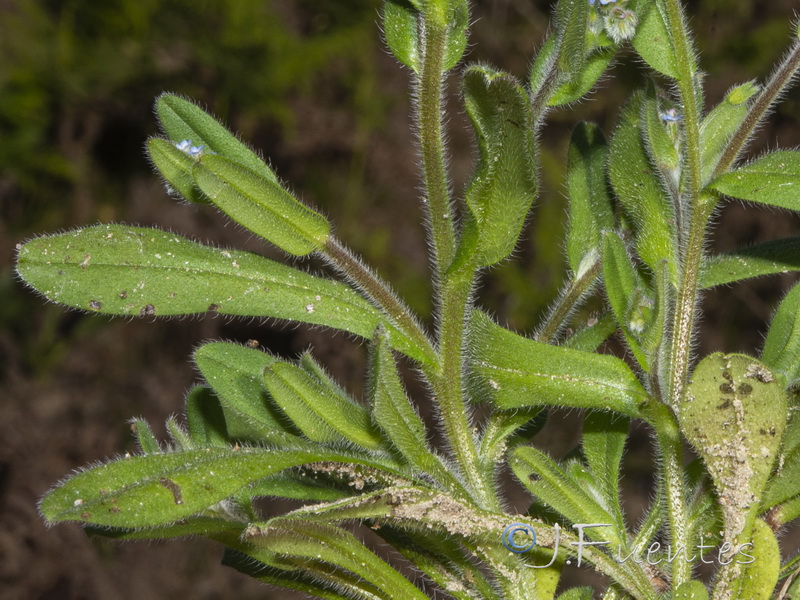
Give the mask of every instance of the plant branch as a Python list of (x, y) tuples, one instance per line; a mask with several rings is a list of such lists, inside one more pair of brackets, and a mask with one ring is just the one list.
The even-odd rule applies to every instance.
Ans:
[(537, 341), (548, 343), (561, 331), (569, 317), (579, 305), (581, 300), (593, 289), (601, 270), (601, 263), (599, 253), (594, 261), (585, 270), (570, 281), (549, 310), (535, 337)]

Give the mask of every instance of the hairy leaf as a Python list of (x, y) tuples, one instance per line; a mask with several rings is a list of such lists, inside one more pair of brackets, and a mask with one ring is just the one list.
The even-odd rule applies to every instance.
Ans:
[(202, 386), (194, 386), (186, 396), (186, 416), (188, 432), (195, 447), (213, 446), (222, 447), (228, 446), (230, 440), (226, 421), (223, 409), (218, 398), (210, 388)]
[(765, 275), (800, 271), (800, 237), (793, 237), (766, 242), (731, 252), (710, 257), (706, 261), (701, 278), (701, 287), (708, 288)]
[(791, 382), (800, 377), (800, 285), (795, 285), (783, 299), (773, 317), (762, 351), (761, 360), (773, 370), (784, 375), (787, 381)]
[(181, 196), (190, 202), (197, 203), (209, 204), (210, 200), (195, 186), (194, 179), (192, 172), (197, 160), (178, 148), (175, 143), (159, 138), (151, 138), (147, 143), (147, 151), (151, 160), (171, 188), (178, 192)]
[(418, 21), (418, 11), (409, 3), (405, 0), (387, 0), (383, 6), (383, 31), (386, 43), (393, 54), (401, 63), (409, 68), (414, 72), (418, 74), (420, 67)]
[(710, 188), (731, 197), (793, 210), (800, 211), (800, 151), (783, 150), (770, 153), (754, 161), (722, 175), (709, 184)]
[(702, 582), (698, 581), (689, 581), (683, 583), (677, 587), (673, 596), (673, 600), (708, 600), (708, 593), (706, 588)]
[(668, 26), (668, 20), (664, 12), (662, 2), (654, 1), (647, 3), (644, 14), (640, 18), (636, 33), (632, 40), (633, 47), (648, 65), (657, 71), (673, 79), (678, 79), (679, 71), (676, 56)]

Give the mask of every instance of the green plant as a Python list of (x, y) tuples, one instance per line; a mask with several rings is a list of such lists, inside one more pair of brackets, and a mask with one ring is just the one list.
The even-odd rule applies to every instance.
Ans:
[[(743, 149), (800, 66), (800, 38), (765, 83), (734, 86), (719, 105), (704, 115), (702, 79), (679, 0), (559, 0), (551, 33), (535, 57), (527, 86), (505, 72), (478, 64), (462, 70), (462, 91), (479, 149), (476, 168), (457, 210), (448, 180), (442, 109), (444, 75), (459, 63), (466, 47), (469, 12), (466, 0), (388, 0), (383, 12), (385, 38), (392, 52), (414, 74), (416, 115), (437, 305), (433, 331), (429, 333), (393, 290), (334, 237), (327, 218), (294, 199), (267, 164), (193, 102), (163, 94), (155, 105), (164, 136), (148, 141), (149, 156), (173, 191), (192, 202), (213, 204), (230, 218), (294, 257), (322, 257), (339, 278), (319, 276), (248, 253), (206, 247), (166, 231), (107, 224), (32, 240), (19, 247), (18, 272), (27, 283), (55, 302), (107, 314), (150, 316), (205, 313), (264, 316), (331, 327), (371, 340), (367, 401), (357, 402), (308, 354), (293, 362), (235, 344), (214, 341), (198, 348), (193, 359), (206, 381), (187, 395), (185, 424), (168, 420), (169, 443), (158, 442), (145, 421), (133, 422), (141, 452), (76, 473), (46, 495), (39, 506), (46, 521), (81, 521), (91, 532), (126, 540), (201, 535), (226, 545), (225, 563), (262, 580), (324, 598), (424, 598), (436, 589), (454, 598), (554, 599), (564, 565), (577, 559), (609, 577), (603, 598), (666, 598), (765, 599), (790, 597), (800, 557), (782, 560), (776, 534), (800, 514), (800, 422), (794, 409), (800, 371), (799, 286), (792, 289), (777, 309), (760, 357), (716, 353), (699, 360), (692, 349), (701, 290), (747, 278), (800, 269), (800, 237), (715, 256), (703, 252), (713, 216), (725, 196), (799, 211), (800, 152), (779, 150), (740, 165)], [(608, 144), (598, 126), (580, 122), (573, 131), (567, 159), (569, 223), (565, 244), (569, 275), (561, 294), (531, 338), (503, 328), (473, 304), (478, 275), (512, 254), (537, 192), (538, 131), (550, 107), (571, 103), (587, 94), (625, 43), (653, 70), (653, 80), (629, 99)], [(631, 528), (620, 505), (619, 472), (630, 420), (645, 421), (655, 434), (659, 478), (650, 512), (639, 528)], [(526, 443), (551, 406), (586, 410), (581, 447), (561, 462)], [(436, 406), (446, 449), (432, 448), (425, 424), (406, 395), (394, 353), (413, 361)], [(413, 583), (363, 545), (343, 524), (365, 523), (426, 576), (424, 587)], [(528, 515), (507, 515), (498, 481), (507, 465), (534, 497)], [(301, 499), (307, 506), (264, 521), (253, 500), (264, 495)], [(573, 331), (575, 310), (598, 294), (606, 298), (608, 311)], [(603, 341), (619, 330), (631, 361), (596, 352)], [(700, 561), (717, 565), (710, 587), (694, 577)], [(561, 600), (592, 598), (591, 587), (561, 592)], [(477, 428), (471, 406), (484, 402), (488, 416)], [(684, 443), (689, 442), (700, 458), (684, 466)]]

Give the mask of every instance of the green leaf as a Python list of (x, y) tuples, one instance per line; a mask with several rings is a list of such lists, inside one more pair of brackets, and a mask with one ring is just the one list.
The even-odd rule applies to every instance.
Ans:
[(594, 596), (594, 588), (587, 586), (581, 586), (583, 587), (570, 588), (558, 596), (555, 600), (592, 600)]
[(329, 502), (352, 496), (352, 488), (344, 489), (341, 484), (318, 473), (311, 474), (301, 470), (288, 470), (270, 476), (251, 486), (248, 490), (248, 494), (251, 498), (260, 497), (274, 497), (296, 499), (308, 502)]
[[(347, 285), (305, 273), (251, 253), (207, 247), (162, 230), (114, 225), (100, 225), (57, 235), (40, 237), (29, 241), (19, 250), (17, 272), (28, 284), (51, 300), (77, 308), (105, 314), (148, 317), (211, 312), (232, 315), (265, 316), (327, 326), (370, 338), (375, 329), (384, 319), (380, 312)], [(387, 322), (393, 346), (403, 352), (427, 363), (430, 359)]]
[(305, 436), (318, 443), (325, 443), (349, 441), (369, 450), (384, 449), (384, 441), (371, 422), (369, 413), (365, 408), (348, 397), (342, 395), (336, 387), (323, 384), (298, 366), (282, 361), (275, 361), (264, 370), (264, 381), (270, 394), (280, 408)]
[(619, 486), (621, 462), (630, 423), (629, 419), (610, 413), (591, 411), (585, 416), (583, 428), (583, 452), (589, 467), (605, 500), (605, 505), (609, 513), (613, 515), (620, 529), (624, 529), (624, 521), (620, 504)]
[(800, 151), (785, 150), (773, 152), (723, 175), (714, 180), (708, 187), (721, 193), (734, 198), (800, 211)]
[(84, 525), (84, 529), (88, 534), (122, 541), (133, 540), (150, 540), (182, 538), (192, 536), (201, 536), (220, 541), (227, 539), (237, 540), (246, 528), (246, 523), (235, 521), (225, 518), (202, 516), (193, 516), (174, 524), (150, 528), (128, 529), (103, 527), (92, 525)]
[[(494, 409), (482, 433), (479, 455), (483, 463), (493, 468), (505, 453), (508, 447), (526, 441), (543, 427), (547, 416), (542, 407), (528, 407), (506, 411)], [(524, 434), (510, 441), (511, 436), (524, 429)]]
[(617, 53), (617, 47), (598, 50), (589, 56), (580, 72), (574, 75), (566, 82), (559, 86), (548, 100), (548, 106), (555, 107), (565, 105), (583, 98), (593, 89)]
[(601, 254), (601, 232), (614, 228), (614, 207), (608, 194), (605, 172), (608, 151), (602, 132), (596, 124), (580, 123), (573, 131), (568, 152), (567, 181), (567, 189), (569, 200), (569, 224), (567, 233), (566, 250), (568, 261), (573, 274), (579, 273), (583, 262), (586, 258)]
[(196, 146), (202, 146), (205, 153), (211, 152), (238, 163), (275, 184), (279, 183), (273, 171), (251, 150), (215, 119), (192, 102), (171, 94), (163, 94), (157, 98), (155, 109), (161, 126), (168, 138), (175, 144), (187, 140)]
[(647, 298), (644, 291), (647, 287), (633, 265), (622, 240), (613, 232), (605, 232), (602, 259), (604, 285), (610, 306), (621, 327), (628, 345), (639, 364), (645, 371), (649, 370), (648, 360), (639, 342), (639, 336), (645, 329), (647, 319), (643, 312), (642, 304)]
[(250, 484), (290, 467), (336, 458), (345, 463), (358, 462), (354, 456), (321, 451), (316, 452), (254, 448), (227, 449), (217, 448), (204, 448), (186, 451), (123, 458), (74, 475), (49, 492), (40, 502), (39, 511), (48, 522), (77, 521), (98, 525), (128, 528), (153, 527), (174, 522), (202, 511), (238, 493)]
[(651, 83), (647, 88), (647, 92), (642, 105), (642, 123), (644, 140), (652, 163), (660, 170), (662, 178), (670, 189), (676, 190), (679, 186), (680, 172), (679, 140), (677, 138), (677, 132), (673, 137), (668, 130), (668, 126), (662, 121), (656, 89)]
[(634, 224), (637, 254), (653, 272), (661, 268), (661, 260), (668, 260), (671, 271), (671, 280), (675, 279), (674, 233), (672, 229), (674, 218), (670, 202), (659, 179), (651, 165), (641, 134), (641, 109), (643, 98), (641, 94), (635, 94), (624, 108), (610, 144), (609, 165), (609, 175), (613, 188), (625, 211)]
[(699, 581), (687, 581), (678, 586), (673, 595), (673, 600), (708, 600), (708, 592), (704, 584)]
[(621, 360), (614, 357), (549, 345), (522, 337), (495, 324), (483, 313), (474, 310), (471, 321), (472, 336), (471, 341), (473, 370), (484, 382), (496, 405), (504, 409), (526, 406), (551, 405), (614, 411), (631, 416), (638, 416), (638, 404), (647, 399), (647, 394), (628, 366)]
[(246, 533), (246, 541), (277, 555), (299, 559), (313, 563), (322, 562), (331, 564), (351, 572), (373, 585), (381, 592), (382, 597), (400, 600), (427, 600), (427, 596), (391, 567), (366, 548), (354, 535), (337, 527), (320, 523), (288, 518), (278, 518), (262, 525), (252, 525)]
[(726, 539), (749, 539), (749, 533), (780, 446), (784, 430), (787, 411), (786, 397), (781, 383), (770, 370), (756, 359), (743, 355), (714, 353), (703, 359), (697, 366), (687, 387), (686, 398), (680, 407), (679, 418), (681, 429), (703, 459), (715, 485), (725, 520)]
[(764, 512), (795, 497), (800, 495), (800, 411), (795, 409), (790, 412), (785, 431), (783, 436), (780, 455), (777, 462), (777, 469), (770, 478), (762, 498), (761, 512)]
[(157, 439), (153, 433), (147, 421), (140, 419), (131, 419), (131, 430), (135, 437), (140, 450), (145, 454), (151, 454), (160, 453), (163, 451)]
[[(778, 542), (772, 529), (762, 519), (756, 519), (753, 530), (752, 545), (745, 552), (752, 557), (752, 562), (742, 565), (742, 575), (733, 581), (733, 585), (735, 591), (733, 597), (751, 600), (767, 600), (771, 598), (779, 578), (781, 554)], [(741, 558), (737, 556), (737, 560), (751, 560), (750, 558)]]
[(718, 164), (720, 158), (728, 143), (748, 114), (748, 100), (759, 91), (758, 85), (752, 81), (735, 87), (728, 91), (725, 97), (702, 121), (700, 129), (700, 138), (701, 158), (703, 182), (708, 182)]
[(679, 71), (676, 56), (668, 26), (667, 16), (663, 12), (662, 1), (649, 2), (645, 12), (640, 18), (636, 33), (632, 40), (632, 44), (636, 51), (648, 65), (657, 71), (673, 79), (679, 79)]
[(417, 74), (420, 68), (418, 20), (418, 11), (405, 0), (387, 0), (383, 6), (383, 31), (386, 43), (393, 54), (401, 63), (409, 68)]
[(172, 447), (178, 451), (189, 450), (196, 447), (194, 441), (191, 437), (188, 432), (177, 420), (174, 416), (170, 416), (166, 422), (167, 433), (172, 441)]
[(370, 384), (373, 418), (405, 461), (417, 470), (431, 474), (435, 479), (455, 485), (455, 480), (443, 466), (439, 458), (430, 451), (427, 428), (417, 413), (406, 394), (396, 367), (395, 360), (385, 337), (379, 333), (373, 340), (370, 357)]
[(589, 8), (588, 2), (581, 0), (559, 0), (556, 6), (554, 18), (555, 31), (558, 39), (558, 57), (557, 62), (559, 71), (571, 79), (579, 75), (582, 71), (586, 62), (587, 44), (587, 23)]
[(800, 377), (800, 285), (795, 285), (783, 299), (773, 317), (761, 355), (761, 360), (771, 369), (784, 375), (789, 383)]
[(325, 217), (302, 204), (278, 184), (236, 163), (219, 156), (210, 155), (202, 158), (194, 165), (193, 176), (198, 187), (221, 210), (236, 222), (279, 247), (291, 255), (302, 256), (323, 248), (330, 234), (330, 225)]
[(449, 71), (457, 65), (463, 56), (467, 46), (467, 36), (469, 24), (469, 5), (467, 0), (451, 0), (450, 5), (451, 14), (448, 20), (445, 47), (445, 53), (443, 63), (443, 72)]
[(178, 149), (174, 143), (160, 138), (151, 138), (147, 143), (147, 152), (152, 162), (164, 178), (169, 186), (190, 202), (195, 203), (209, 204), (210, 200), (201, 193), (195, 186), (192, 171), (197, 161), (183, 151)]
[(193, 354), (194, 361), (206, 381), (213, 389), (219, 398), (226, 419), (228, 433), (231, 439), (263, 442), (268, 441), (280, 442), (291, 439), (286, 435), (298, 433), (289, 427), (285, 420), (268, 399), (263, 383), (263, 370), (276, 361), (273, 357), (261, 351), (227, 342), (211, 342), (198, 347)]
[(616, 521), (592, 496), (586, 486), (574, 480), (561, 468), (544, 453), (532, 447), (526, 446), (514, 449), (510, 454), (509, 463), (516, 477), (536, 498), (554, 509), (573, 523), (602, 524), (607, 526), (586, 529), (586, 536), (595, 539), (609, 541), (616, 545), (621, 542), (620, 533), (615, 525)]
[(473, 224), (478, 230), (477, 250), (479, 254), (478, 259), (481, 265), (491, 265), (504, 259), (512, 252), (518, 240), (526, 217), (536, 193), (536, 179), (530, 154), (533, 146), (531, 134), (528, 128), (528, 95), (517, 80), (510, 75), (481, 66), (472, 66), (465, 72), (463, 84), (466, 108), (475, 129), (479, 150), (479, 158), (475, 173), (467, 189), (466, 198)]
[(230, 439), (228, 433), (224, 412), (218, 397), (209, 388), (202, 386), (194, 386), (189, 392), (186, 398), (186, 416), (188, 432), (195, 447), (213, 446), (222, 447), (228, 447)]
[(701, 287), (709, 288), (759, 276), (800, 271), (800, 237), (793, 237), (771, 241), (740, 249), (724, 254), (709, 257), (706, 261), (701, 278)]
[(617, 330), (617, 324), (612, 312), (607, 312), (597, 317), (591, 317), (587, 322), (585, 326), (581, 328), (564, 341), (563, 346), (569, 348), (586, 352), (593, 352), (610, 336)]

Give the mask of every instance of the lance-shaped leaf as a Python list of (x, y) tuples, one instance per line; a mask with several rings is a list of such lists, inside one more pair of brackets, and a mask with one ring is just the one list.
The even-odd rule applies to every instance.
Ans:
[(236, 163), (222, 157), (212, 155), (204, 157), (194, 165), (193, 176), (198, 188), (221, 210), (236, 222), (291, 254), (298, 256), (306, 255), (323, 247), (330, 234), (330, 225), (325, 217), (299, 202), (278, 184)]
[(559, 86), (548, 100), (548, 106), (554, 107), (565, 105), (580, 99), (586, 95), (592, 90), (608, 67), (617, 52), (617, 47), (600, 49), (588, 57), (580, 72), (574, 75), (566, 82)]
[(700, 129), (700, 138), (701, 158), (703, 181), (707, 182), (713, 173), (723, 152), (731, 138), (737, 130), (748, 113), (748, 100), (759, 91), (758, 85), (753, 82), (748, 82), (730, 89), (724, 99), (703, 119)]
[(779, 579), (781, 554), (778, 542), (770, 526), (760, 519), (755, 519), (751, 542), (739, 549), (734, 548), (731, 556), (725, 559), (733, 561), (724, 567), (731, 575), (725, 578), (721, 578), (722, 586), (718, 580), (714, 597), (727, 597), (754, 600), (767, 600), (773, 597), (773, 591)]
[(278, 518), (262, 525), (253, 525), (247, 530), (245, 540), (249, 543), (280, 556), (300, 559), (304, 562), (322, 562), (337, 566), (356, 575), (375, 586), (385, 598), (401, 600), (428, 600), (426, 596), (408, 580), (366, 548), (353, 534), (331, 525), (299, 519)]
[(581, 0), (559, 0), (556, 6), (554, 18), (555, 29), (558, 40), (558, 54), (557, 63), (559, 71), (569, 78), (575, 77), (582, 72), (586, 61), (587, 41), (587, 21), (589, 9), (589, 3)]
[[(280, 561), (265, 550), (239, 544), (244, 548), (226, 549), (222, 564), (233, 568), (255, 579), (271, 585), (296, 591), (326, 600), (339, 600), (346, 598), (356, 600), (383, 600), (383, 596), (377, 588), (358, 576), (326, 564), (309, 562), (292, 564), (289, 560)], [(263, 562), (266, 558), (271, 564), (267, 565)]]
[(276, 361), (264, 370), (264, 381), (269, 392), (277, 405), (303, 434), (313, 441), (321, 443), (341, 442), (349, 441), (367, 449), (374, 450), (384, 448), (384, 442), (372, 423), (368, 412), (365, 408), (348, 397), (341, 394), (339, 389), (322, 383), (297, 366), (283, 361)]
[(794, 407), (790, 414), (785, 430), (777, 463), (777, 468), (770, 478), (763, 495), (761, 511), (766, 511), (795, 497), (800, 495), (800, 412)]
[(175, 143), (159, 138), (151, 138), (147, 143), (147, 151), (151, 160), (171, 188), (176, 191), (189, 202), (209, 204), (210, 200), (199, 191), (194, 183), (193, 170), (197, 160), (184, 151), (177, 148)]
[(736, 250), (732, 252), (709, 257), (704, 265), (701, 280), (701, 287), (707, 288), (765, 275), (800, 271), (800, 237), (791, 237), (767, 242)]
[(676, 189), (679, 183), (680, 171), (680, 158), (675, 138), (669, 132), (662, 118), (663, 113), (660, 109), (655, 87), (651, 83), (647, 88), (647, 92), (642, 105), (642, 131), (646, 148), (653, 164), (660, 170), (663, 181), (672, 189)]
[[(641, 116), (642, 94), (635, 94), (624, 108), (610, 144), (609, 165), (609, 176), (614, 190), (626, 213), (633, 221), (636, 237), (636, 249), (641, 259), (653, 272), (660, 268), (661, 260), (667, 260), (673, 270), (675, 263), (672, 224), (674, 220), (671, 205), (662, 185), (651, 164), (641, 135)], [(671, 272), (673, 280), (675, 275)]]
[(613, 542), (618, 545), (622, 538), (614, 525), (617, 521), (589, 494), (584, 485), (575, 481), (548, 456), (535, 448), (526, 446), (518, 448), (511, 452), (509, 463), (516, 477), (538, 500), (543, 502), (574, 523), (597, 524), (604, 524), (604, 527), (586, 528), (587, 537)]
[(622, 240), (613, 232), (605, 232), (602, 258), (604, 285), (611, 308), (621, 327), (627, 343), (639, 364), (644, 370), (648, 370), (648, 360), (640, 345), (638, 337), (644, 330), (647, 318), (642, 313), (642, 302), (645, 298), (644, 293), (646, 286), (633, 265)]
[(583, 260), (594, 252), (596, 256), (602, 253), (601, 232), (614, 228), (614, 208), (608, 193), (605, 172), (608, 151), (604, 137), (598, 126), (590, 123), (579, 123), (572, 134), (568, 154), (567, 179), (567, 188), (569, 200), (569, 222), (566, 245), (566, 249), (569, 265), (573, 273), (578, 273)]
[(451, 487), (457, 487), (458, 483), (429, 448), (427, 428), (412, 405), (406, 394), (396, 367), (396, 363), (385, 336), (378, 332), (373, 339), (370, 358), (370, 384), (373, 418), (402, 457), (417, 470), (428, 473), (438, 481), (446, 484)]
[(615, 522), (624, 527), (624, 521), (620, 505), (619, 486), (621, 462), (625, 444), (628, 436), (629, 419), (610, 413), (592, 411), (587, 414), (584, 420), (582, 444), (584, 456), (598, 486), (605, 500), (607, 509), (615, 517)]
[(555, 600), (592, 600), (594, 596), (594, 588), (587, 586), (572, 588), (567, 590), (558, 596)]
[(791, 382), (800, 377), (800, 285), (795, 285), (782, 301), (773, 317), (762, 352), (761, 359), (769, 368), (784, 375), (787, 381)]
[(163, 94), (156, 101), (156, 112), (162, 128), (169, 139), (176, 144), (186, 140), (196, 147), (202, 146), (202, 153), (210, 153), (217, 154), (242, 165), (248, 169), (277, 184), (278, 180), (272, 170), (252, 151), (214, 118), (192, 102), (171, 94)]
[(253, 485), (248, 490), (248, 495), (253, 498), (258, 497), (274, 497), (296, 499), (311, 502), (327, 502), (347, 497), (352, 496), (353, 489), (331, 478), (327, 478), (320, 474), (308, 472), (304, 470), (288, 470), (268, 477)]
[(771, 153), (743, 166), (722, 175), (708, 185), (711, 189), (734, 198), (800, 211), (800, 151), (785, 150)]
[(446, 72), (456, 66), (463, 56), (467, 46), (467, 38), (469, 23), (469, 5), (467, 0), (450, 0), (449, 5), (449, 9), (450, 13), (447, 22), (447, 26), (445, 48), (445, 53), (443, 63), (443, 71)]
[(499, 407), (505, 409), (527, 406), (548, 405), (611, 410), (631, 416), (638, 416), (638, 405), (647, 399), (647, 394), (628, 366), (621, 360), (615, 357), (544, 344), (518, 335), (495, 324), (482, 312), (474, 311), (471, 320), (472, 371), (481, 378), (481, 382)]
[(387, 0), (383, 6), (383, 31), (386, 44), (397, 59), (417, 74), (420, 68), (418, 11), (406, 0)]
[(194, 386), (187, 395), (185, 403), (185, 410), (188, 433), (195, 447), (215, 446), (220, 447), (230, 446), (225, 416), (218, 398), (210, 388), (203, 386)]
[(89, 534), (117, 540), (148, 540), (182, 538), (192, 536), (202, 536), (222, 542), (228, 541), (235, 542), (242, 535), (247, 523), (226, 518), (203, 516), (192, 516), (191, 518), (169, 525), (150, 528), (127, 529), (85, 525), (84, 529)]
[[(370, 338), (375, 329), (384, 319), (380, 312), (347, 285), (311, 275), (251, 253), (207, 247), (165, 231), (121, 225), (102, 225), (30, 240), (19, 249), (17, 271), (28, 284), (51, 300), (77, 308), (105, 314), (148, 317), (205, 313), (251, 316), (265, 316), (327, 326)], [(387, 324), (395, 347), (411, 356), (420, 355), (414, 344)]]
[(662, 2), (653, 1), (646, 4), (644, 15), (640, 15), (640, 19), (635, 35), (632, 40), (632, 44), (637, 52), (650, 67), (663, 74), (674, 79), (679, 79), (679, 70), (675, 52), (668, 26), (668, 20), (665, 14)]
[(254, 441), (286, 441), (291, 439), (288, 435), (300, 433), (290, 426), (269, 400), (263, 382), (263, 370), (276, 361), (273, 357), (259, 350), (225, 342), (211, 342), (198, 347), (193, 354), (194, 361), (207, 383), (212, 387), (219, 399), (225, 416), (227, 430), (231, 439)]
[(163, 450), (147, 421), (140, 419), (131, 419), (131, 430), (142, 453), (147, 454), (161, 453)]
[(475, 129), (479, 150), (479, 159), (476, 171), (467, 190), (466, 198), (471, 214), (470, 226), (477, 227), (478, 236), (477, 243), (478, 259), (481, 265), (491, 265), (507, 257), (515, 247), (527, 214), (536, 193), (536, 180), (530, 154), (532, 150), (531, 133), (528, 129), (528, 101), (526, 92), (512, 76), (480, 66), (473, 66), (466, 71), (463, 84), (466, 108)]
[(687, 581), (678, 586), (673, 596), (673, 600), (708, 600), (708, 592), (704, 584), (699, 581)]
[(702, 360), (696, 368), (687, 387), (686, 398), (680, 407), (679, 418), (681, 429), (703, 459), (712, 478), (723, 510), (727, 540), (742, 539), (747, 540), (783, 436), (787, 410), (786, 395), (780, 381), (764, 364), (746, 355), (714, 353)]
[(98, 525), (127, 528), (153, 527), (174, 522), (200, 512), (240, 492), (250, 484), (290, 467), (327, 460), (348, 463), (361, 462), (354, 455), (322, 451), (282, 450), (255, 448), (205, 448), (193, 450), (124, 458), (80, 472), (60, 484), (43, 498), (39, 506), (40, 512), (48, 522), (75, 521)]

